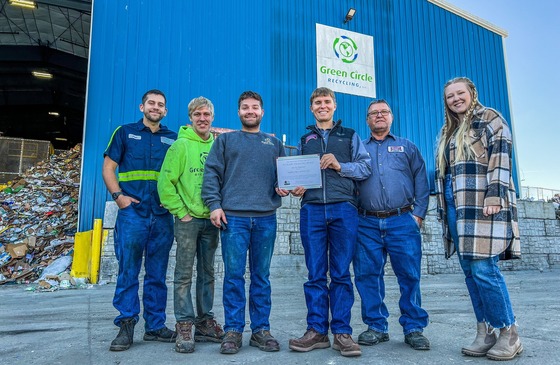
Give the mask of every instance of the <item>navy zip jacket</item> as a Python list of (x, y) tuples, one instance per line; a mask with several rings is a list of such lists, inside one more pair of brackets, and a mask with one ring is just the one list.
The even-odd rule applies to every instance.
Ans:
[(355, 181), (365, 179), (371, 175), (371, 160), (360, 139), (356, 132), (350, 128), (342, 127), (340, 119), (330, 130), (322, 131), (315, 125), (307, 126), (308, 132), (300, 138), (300, 151), (301, 155), (316, 154), (322, 155), (332, 153), (341, 165), (341, 172), (330, 169), (322, 170), (322, 188), (308, 189), (303, 196), (302, 204), (311, 203), (326, 204), (330, 203), (349, 202), (357, 207), (356, 188)]

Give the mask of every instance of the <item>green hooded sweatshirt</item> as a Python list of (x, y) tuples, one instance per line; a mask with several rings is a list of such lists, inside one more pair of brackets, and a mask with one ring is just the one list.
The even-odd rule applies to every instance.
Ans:
[(206, 159), (214, 141), (213, 135), (206, 141), (199, 137), (190, 126), (181, 126), (178, 134), (178, 138), (168, 150), (161, 169), (158, 181), (158, 192), (162, 205), (174, 215), (180, 219), (188, 214), (197, 218), (209, 218), (210, 214), (209, 208), (204, 205), (201, 194), (204, 166)]

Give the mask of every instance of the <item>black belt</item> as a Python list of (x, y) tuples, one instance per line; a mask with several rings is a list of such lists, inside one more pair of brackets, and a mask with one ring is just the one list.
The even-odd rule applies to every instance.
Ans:
[(378, 218), (386, 218), (405, 213), (409, 212), (413, 210), (413, 205), (409, 205), (394, 210), (386, 211), (368, 211), (363, 209), (359, 209), (359, 214), (361, 215), (370, 216), (374, 216)]

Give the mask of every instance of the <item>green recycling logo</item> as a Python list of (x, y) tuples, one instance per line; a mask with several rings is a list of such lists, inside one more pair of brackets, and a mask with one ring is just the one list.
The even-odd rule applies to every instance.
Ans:
[(209, 152), (201, 152), (200, 155), (200, 162), (202, 166), (204, 166), (208, 156)]
[(333, 43), (333, 50), (336, 56), (340, 59), (345, 63), (353, 63), (357, 59), (358, 55), (358, 48), (355, 42), (350, 38), (346, 36), (340, 36), (335, 39)]

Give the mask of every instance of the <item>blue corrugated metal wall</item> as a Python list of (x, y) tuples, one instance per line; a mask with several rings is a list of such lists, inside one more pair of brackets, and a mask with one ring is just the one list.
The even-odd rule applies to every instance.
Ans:
[[(429, 172), (433, 175), (433, 147), (436, 134), (442, 124), (442, 104), (441, 87), (447, 79), (461, 75), (470, 76), (479, 88), (481, 101), (500, 110), (509, 121), (509, 109), (502, 44), (502, 37), (424, 0), (287, 0), (276, 2), (249, 0), (234, 1), (212, 0), (202, 2), (167, 0), (94, 0), (86, 118), (79, 231), (91, 229), (94, 218), (102, 217), (107, 193), (101, 177), (102, 155), (112, 131), (120, 124), (137, 121), (141, 115), (138, 109), (141, 95), (148, 89), (159, 88), (167, 94), (169, 112), (163, 123), (176, 130), (188, 121), (187, 104), (194, 97), (203, 95), (214, 101), (216, 118), (213, 126), (238, 129), (237, 98), (242, 91), (251, 89), (263, 94), (265, 114), (261, 128), (280, 137), (286, 133), (288, 144), (295, 145), (305, 126), (314, 123), (309, 108), (309, 96), (316, 84), (315, 22), (374, 36), (377, 96), (389, 100), (395, 114), (393, 131), (416, 142), (426, 158)], [(352, 127), (364, 138), (368, 135), (365, 113), (369, 98), (337, 93), (338, 108), (335, 117)], [(343, 25), (343, 19), (350, 6), (358, 10), (353, 20)]]
[(447, 80), (459, 76), (467, 76), (477, 85), (480, 100), (484, 105), (492, 107), (501, 112), (506, 120), (510, 121), (510, 113), (505, 63), (502, 36), (495, 33), (426, 1), (413, 1), (402, 0), (388, 2), (392, 7), (392, 28), (387, 40), (393, 62), (394, 72), (390, 77), (390, 81), (393, 85), (389, 99), (395, 112), (395, 132), (415, 142), (421, 150), (426, 160), (430, 180), (433, 184), (435, 161), (433, 157), (436, 137), (443, 123), (443, 86)]

